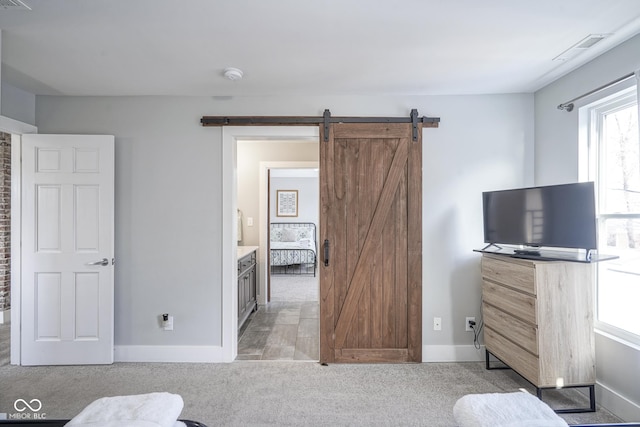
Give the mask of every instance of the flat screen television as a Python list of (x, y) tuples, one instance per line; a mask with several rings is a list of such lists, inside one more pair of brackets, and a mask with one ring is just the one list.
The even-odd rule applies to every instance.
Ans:
[(489, 244), (509, 244), (533, 247), (553, 247), (592, 250), (597, 248), (597, 240), (594, 187), (593, 182), (576, 183), (496, 191), (483, 192), (483, 207), (484, 241)]

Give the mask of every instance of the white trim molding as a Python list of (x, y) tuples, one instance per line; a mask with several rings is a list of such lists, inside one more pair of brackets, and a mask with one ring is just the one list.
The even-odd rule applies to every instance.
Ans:
[(222, 199), (222, 271), (222, 332), (221, 362), (232, 362), (237, 355), (237, 213), (237, 140), (304, 140), (313, 138), (317, 140), (319, 133), (318, 126), (289, 127), (285, 126), (226, 126), (222, 128)]
[(258, 256), (258, 264), (259, 268), (258, 277), (258, 303), (263, 305), (267, 303), (267, 292), (266, 288), (268, 271), (269, 256), (267, 253), (267, 246), (269, 230), (267, 211), (268, 201), (270, 196), (268, 192), (268, 171), (280, 169), (314, 169), (319, 167), (319, 162), (315, 161), (261, 161), (259, 164), (259, 224), (260, 228)]
[(221, 281), (222, 285), (222, 309), (221, 338), (222, 362), (232, 362), (237, 355), (237, 338), (238, 334), (237, 321), (238, 316), (237, 305), (237, 201), (237, 136), (231, 132), (233, 128), (222, 128), (222, 154), (223, 158), (222, 177), (222, 246), (221, 250), (222, 256)]
[(27, 123), (21, 122), (11, 118), (4, 116), (0, 116), (0, 131), (13, 134), (24, 134), (37, 133), (37, 127)]
[(22, 247), (19, 243), (22, 239), (22, 225), (21, 220), (22, 214), (21, 205), (22, 177), (21, 173), (22, 167), (21, 158), (22, 154), (21, 135), (16, 134), (12, 134), (12, 142), (11, 148), (12, 152), (11, 169), (11, 241), (14, 242), (11, 247), (11, 304), (12, 308), (11, 313), (11, 354), (10, 356), (11, 364), (17, 365), (21, 365), (21, 306), (22, 302), (21, 297), (22, 284), (21, 277), (22, 270), (21, 255)]
[(626, 398), (600, 382), (596, 382), (596, 386), (595, 390), (597, 403), (619, 417), (628, 422), (631, 422), (635, 420), (640, 420), (640, 405), (637, 404)]
[(21, 293), (21, 268), (20, 245), (14, 242), (21, 242), (21, 134), (38, 133), (36, 126), (0, 115), (0, 131), (12, 134), (11, 173), (11, 240), (13, 244), (11, 250), (11, 310), (5, 314), (11, 316), (11, 341), (10, 364), (19, 365), (21, 361), (21, 344), (20, 337), (21, 325), (20, 321)]

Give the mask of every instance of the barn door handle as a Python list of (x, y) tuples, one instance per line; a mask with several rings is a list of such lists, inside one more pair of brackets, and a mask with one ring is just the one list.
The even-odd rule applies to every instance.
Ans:
[(330, 247), (328, 238), (327, 240), (326, 238), (324, 241), (324, 264), (325, 266), (329, 266), (329, 247)]

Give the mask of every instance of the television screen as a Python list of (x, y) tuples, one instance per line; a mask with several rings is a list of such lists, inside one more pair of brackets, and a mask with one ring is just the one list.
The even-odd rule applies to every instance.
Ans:
[(594, 186), (592, 182), (578, 183), (508, 190), (483, 192), (484, 243), (493, 243), (585, 249), (589, 250), (597, 248)]

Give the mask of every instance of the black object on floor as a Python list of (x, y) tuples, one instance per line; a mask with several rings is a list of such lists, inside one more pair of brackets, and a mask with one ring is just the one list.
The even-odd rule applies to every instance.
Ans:
[[(31, 427), (29, 426), (40, 427), (44, 426), (53, 427), (62, 427), (71, 420), (0, 420), (0, 424), (4, 427)], [(199, 422), (188, 420), (183, 420), (179, 420), (184, 423), (188, 427), (208, 427), (204, 424)]]

